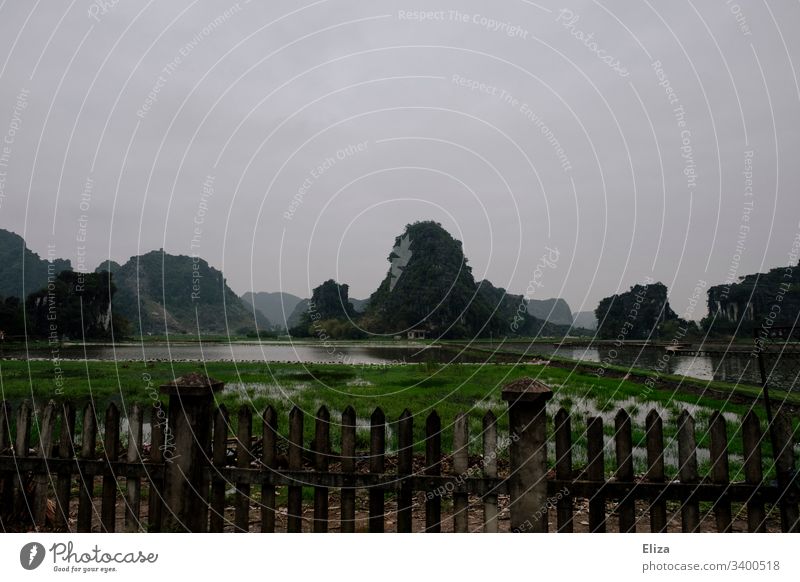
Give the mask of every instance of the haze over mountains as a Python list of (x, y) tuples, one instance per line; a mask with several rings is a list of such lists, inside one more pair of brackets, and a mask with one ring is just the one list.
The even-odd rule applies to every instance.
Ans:
[[(228, 285), (223, 274), (198, 256), (172, 255), (159, 250), (132, 257), (122, 265), (109, 260), (96, 268), (96, 274), (111, 273), (111, 280), (95, 278), (84, 284), (68, 260), (58, 259), (53, 251), (46, 259), (29, 250), (20, 235), (0, 229), (0, 330), (19, 329), (24, 309), (30, 321), (38, 316), (42, 324), (28, 333), (45, 333), (48, 305), (58, 304), (65, 314), (80, 313), (78, 301), (92, 303), (91, 327), (81, 326), (80, 322), (65, 322), (59, 327), (72, 337), (88, 332), (100, 337), (110, 333), (113, 318), (115, 334), (134, 335), (194, 334), (254, 335), (256, 331), (267, 333), (289, 329), (293, 335), (312, 336), (313, 309), (310, 300), (285, 292), (247, 293), (240, 299)], [(324, 317), (345, 337), (394, 336), (412, 329), (424, 329), (432, 337), (456, 337), (564, 335), (579, 329), (595, 330), (598, 310), (604, 313), (600, 338), (615, 334), (615, 324), (625, 315), (626, 303), (639, 287), (604, 299), (596, 311), (572, 314), (564, 299), (530, 299), (494, 286), (490, 281), (475, 281), (460, 243), (437, 223), (428, 221), (408, 225), (404, 233), (396, 238), (388, 259), (390, 267), (376, 291), (367, 299), (349, 299), (346, 284), (330, 280), (314, 289), (319, 301), (325, 304)], [(751, 333), (777, 301), (783, 307), (775, 322), (791, 326), (800, 312), (800, 269), (791, 264), (762, 274), (744, 275), (738, 282), (712, 286), (698, 293), (698, 303), (705, 298), (712, 314), (703, 322), (703, 328), (719, 335)], [(677, 317), (669, 308), (667, 287), (656, 284), (643, 287), (652, 298), (652, 310), (665, 313), (650, 326), (666, 334)], [(49, 297), (47, 287), (58, 288), (59, 297)]]

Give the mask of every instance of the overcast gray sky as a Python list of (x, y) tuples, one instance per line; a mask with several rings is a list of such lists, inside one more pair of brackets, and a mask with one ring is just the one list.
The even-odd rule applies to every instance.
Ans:
[(287, 1), (51, 2), (3, 0), (0, 11), (0, 226), (23, 235), (32, 249), (44, 256), (49, 246), (76, 265), (84, 252), (89, 270), (108, 257), (124, 263), (130, 256), (162, 247), (173, 254), (199, 254), (225, 273), (235, 292), (284, 290), (303, 296), (328, 277), (350, 284), (352, 297), (368, 297), (386, 273), (392, 242), (408, 222), (434, 218), (462, 241), (476, 277), (524, 294), (542, 255), (556, 248), (560, 259), (541, 276), (533, 298), (564, 297), (575, 311), (593, 309), (600, 298), (651, 277), (668, 284), (674, 310), (686, 313), (695, 286), (786, 264), (800, 225), (800, 93), (798, 77), (800, 6), (797, 2), (537, 2)]

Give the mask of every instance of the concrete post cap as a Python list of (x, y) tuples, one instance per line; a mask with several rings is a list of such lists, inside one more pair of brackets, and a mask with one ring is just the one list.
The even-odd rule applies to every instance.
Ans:
[(160, 390), (161, 394), (174, 395), (185, 397), (209, 396), (213, 393), (224, 389), (224, 383), (200, 373), (191, 373), (175, 379), (171, 382), (161, 385)]
[(524, 377), (510, 383), (503, 387), (501, 394), (503, 400), (512, 403), (516, 402), (525, 403), (545, 402), (553, 397), (553, 393), (549, 386), (538, 380), (528, 377)]

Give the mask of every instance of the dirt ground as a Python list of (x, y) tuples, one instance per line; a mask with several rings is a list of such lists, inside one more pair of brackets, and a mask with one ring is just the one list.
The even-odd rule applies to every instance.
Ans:
[[(583, 499), (577, 499), (574, 506), (573, 528), (575, 533), (589, 533), (588, 502)], [(470, 532), (482, 532), (484, 528), (483, 503), (476, 497), (471, 497), (468, 510)], [(368, 496), (366, 492), (358, 492), (356, 499), (356, 532), (368, 532)], [(425, 494), (419, 493), (415, 499), (412, 508), (414, 532), (423, 532), (425, 528)], [(510, 532), (509, 497), (498, 496), (498, 531)], [(330, 493), (329, 532), (340, 532), (340, 500), (338, 494)], [(646, 502), (636, 502), (636, 528), (638, 532), (650, 532), (650, 525), (648, 508)], [(668, 503), (668, 532), (681, 532), (681, 516), (679, 503)], [(453, 532), (452, 502), (446, 498), (442, 500), (442, 532)], [(396, 502), (388, 498), (386, 503), (385, 532), (396, 532)], [(747, 532), (746, 508), (734, 505), (733, 510), (734, 519), (733, 532)], [(701, 533), (712, 533), (717, 531), (713, 511), (701, 512)], [(255, 501), (250, 507), (250, 532), (260, 532), (260, 507)], [(618, 532), (618, 519), (613, 505), (610, 501), (607, 505), (607, 532)], [(311, 532), (313, 523), (313, 504), (304, 502), (303, 519), (303, 532)], [(780, 532), (779, 510), (775, 509), (768, 513), (766, 526), (769, 532)], [(287, 510), (285, 506), (277, 509), (276, 522), (276, 532), (286, 532)], [(124, 517), (126, 504), (120, 500), (117, 505), (116, 531), (126, 531)], [(225, 511), (225, 531), (234, 532), (234, 510), (232, 506)], [(101, 531), (100, 520), (100, 502), (96, 498), (92, 531)], [(140, 515), (140, 532), (147, 529), (147, 502), (143, 500)], [(77, 516), (77, 501), (70, 506), (69, 529), (75, 531)], [(549, 512), (549, 531), (556, 532), (556, 513), (554, 509)]]

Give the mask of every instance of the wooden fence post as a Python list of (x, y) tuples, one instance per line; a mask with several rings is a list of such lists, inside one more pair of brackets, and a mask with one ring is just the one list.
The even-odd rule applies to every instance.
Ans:
[[(266, 471), (274, 473), (276, 468), (278, 429), (278, 419), (276, 410), (270, 405), (264, 411), (262, 415), (262, 433), (263, 437), (262, 456), (262, 463)], [(262, 533), (275, 533), (276, 488), (273, 484), (263, 484), (261, 489), (262, 501), (261, 513)]]
[(356, 439), (356, 414), (353, 406), (347, 406), (342, 413), (341, 442), (341, 469), (344, 474), (344, 485), (341, 490), (341, 533), (355, 533), (355, 490), (353, 486), (353, 476), (356, 466), (355, 461)]
[(597, 488), (589, 500), (589, 527), (591, 533), (603, 533), (607, 532), (606, 513), (605, 474), (604, 434), (602, 417), (590, 417), (587, 422), (587, 460), (586, 473), (587, 479), (597, 483)]
[[(484, 459), (483, 468), (484, 477), (493, 479), (497, 477), (497, 457), (498, 453), (497, 430), (497, 424), (495, 416), (490, 409), (483, 417), (483, 449)], [(498, 529), (498, 496), (491, 492), (484, 497), (484, 531), (487, 533), (497, 533)]]
[[(398, 477), (411, 475), (413, 468), (413, 416), (409, 410), (405, 409), (402, 413), (398, 422)], [(397, 527), (398, 533), (412, 533), (413, 521), (412, 507), (413, 501), (413, 493), (409, 483), (403, 483), (398, 494)]]
[[(319, 472), (328, 473), (331, 452), (330, 435), (330, 412), (324, 404), (318, 410), (315, 423), (314, 469)], [(328, 529), (329, 507), (329, 491), (327, 487), (315, 487), (314, 494), (314, 511), (313, 532), (318, 533), (327, 533)]]
[[(142, 464), (143, 425), (143, 410), (139, 404), (133, 404), (128, 420), (129, 431), (126, 461), (130, 464)], [(125, 532), (138, 532), (141, 528), (139, 517), (141, 498), (141, 482), (138, 477), (126, 479), (127, 501), (125, 512)]]
[(101, 531), (113, 534), (116, 530), (116, 518), (117, 480), (113, 467), (113, 463), (119, 460), (120, 438), (119, 432), (120, 422), (119, 410), (115, 404), (111, 403), (106, 409), (103, 439), (103, 447), (104, 455), (108, 468), (102, 479), (101, 510)]
[[(239, 408), (237, 428), (237, 467), (241, 469), (250, 469), (252, 457), (251, 451), (252, 421), (252, 411), (246, 403)], [(251, 495), (251, 488), (249, 482), (237, 482), (235, 485), (236, 491), (234, 523), (236, 532), (249, 532), (249, 518)]]
[[(289, 420), (288, 470), (295, 472), (301, 470), (303, 465), (302, 452), (303, 452), (304, 414), (302, 410), (295, 405), (290, 411)], [(287, 527), (287, 533), (302, 533), (302, 520), (303, 516), (302, 501), (302, 486), (293, 486), (288, 486)]]
[[(55, 519), (54, 527), (60, 531), (69, 531), (70, 495), (72, 480), (72, 476), (68, 469), (59, 473), (55, 491), (56, 502)], [(59, 458), (64, 459), (71, 459), (75, 458), (74, 441), (76, 418), (76, 412), (71, 403), (65, 402), (62, 406), (61, 423), (59, 439)]]
[[(11, 450), (12, 444), (11, 435), (13, 412), (11, 405), (8, 401), (3, 400), (0, 404), (0, 454), (11, 454)], [(13, 479), (10, 473), (0, 476), (0, 525), (5, 529), (4, 519), (11, 514), (13, 505)]]
[[(711, 440), (710, 446), (711, 478), (712, 483), (724, 486), (728, 485), (730, 481), (729, 474), (728, 443), (726, 422), (722, 413), (717, 410), (712, 413), (709, 423), (709, 429)], [(728, 533), (732, 532), (732, 513), (731, 502), (721, 496), (716, 502), (714, 508), (716, 522), (718, 532)]]
[(503, 387), (502, 398), (509, 404), (509, 421), (511, 444), (511, 474), (509, 478), (511, 521), (511, 531), (543, 533), (548, 529), (546, 421), (545, 403), (553, 396), (551, 389), (539, 381), (529, 378), (523, 378)]
[(45, 528), (47, 516), (48, 491), (52, 478), (46, 461), (52, 457), (52, 448), (57, 416), (56, 402), (50, 400), (44, 409), (39, 426), (39, 447), (38, 456), (44, 461), (44, 466), (49, 471), (45, 474), (36, 475), (34, 479), (35, 486), (34, 493), (34, 514), (36, 529)]
[[(664, 444), (663, 437), (663, 421), (656, 410), (651, 409), (646, 418), (646, 443), (648, 468), (646, 474), (647, 481), (654, 483), (663, 483), (665, 479)], [(667, 528), (667, 513), (666, 502), (658, 493), (650, 498), (650, 517), (651, 533), (658, 533), (665, 532)]]
[[(678, 419), (679, 471), (680, 482), (686, 484), (697, 484), (699, 481), (694, 418), (684, 409)], [(685, 533), (698, 531), (700, 522), (699, 503), (694, 500), (694, 490), (688, 498), (684, 499), (681, 509), (682, 519), (682, 531)]]
[(774, 431), (777, 450), (773, 452), (776, 464), (776, 470), (780, 499), (780, 506), (781, 528), (783, 532), (794, 533), (800, 532), (800, 514), (798, 510), (798, 490), (800, 486), (795, 468), (794, 443), (792, 422), (786, 411), (780, 411), (774, 420)]
[[(95, 476), (83, 473), (78, 464), (79, 472), (79, 502), (77, 518), (77, 532), (82, 533), (91, 532), (93, 518), (95, 511), (93, 501)], [(93, 404), (89, 402), (84, 409), (83, 416), (81, 438), (81, 459), (87, 460), (96, 458), (96, 446), (97, 424), (96, 411)]]
[[(369, 469), (370, 473), (379, 474), (385, 472), (385, 447), (386, 437), (385, 414), (379, 406), (373, 413), (370, 420), (371, 427), (370, 436), (370, 446)], [(371, 488), (368, 493), (369, 501), (369, 509), (368, 528), (370, 533), (384, 533), (385, 505), (385, 495), (382, 489)]]
[(207, 530), (207, 500), (208, 494), (203, 485), (206, 481), (203, 474), (210, 442), (211, 408), (214, 393), (222, 390), (224, 384), (201, 374), (192, 373), (177, 379), (160, 387), (161, 393), (169, 396), (169, 423), (164, 435), (165, 482), (164, 486), (165, 512), (162, 530), (168, 532), (184, 531), (203, 532)]
[[(555, 416), (554, 424), (556, 455), (556, 478), (563, 482), (572, 480), (572, 444), (571, 421), (570, 414), (562, 407)], [(573, 533), (573, 498), (568, 491), (557, 502), (557, 531), (561, 533)]]
[[(615, 447), (617, 466), (616, 477), (618, 481), (632, 483), (634, 479), (634, 471), (632, 445), (632, 430), (631, 419), (627, 412), (621, 408), (615, 418)], [(620, 500), (618, 508), (619, 522), (619, 532), (624, 533), (636, 533), (635, 499), (630, 491)]]
[[(453, 470), (460, 482), (466, 481), (469, 471), (469, 460), (468, 456), (469, 434), (468, 415), (462, 412), (456, 415), (454, 423), (453, 446)], [(454, 493), (453, 497), (454, 509), (454, 533), (468, 533), (468, 517), (469, 495), (465, 493)]]
[[(747, 484), (753, 486), (761, 486), (763, 482), (762, 451), (761, 450), (764, 434), (761, 429), (759, 418), (751, 409), (744, 418), (742, 426), (742, 435), (745, 479)], [(763, 500), (750, 498), (747, 503), (748, 532), (753, 533), (766, 533), (766, 517)]]

